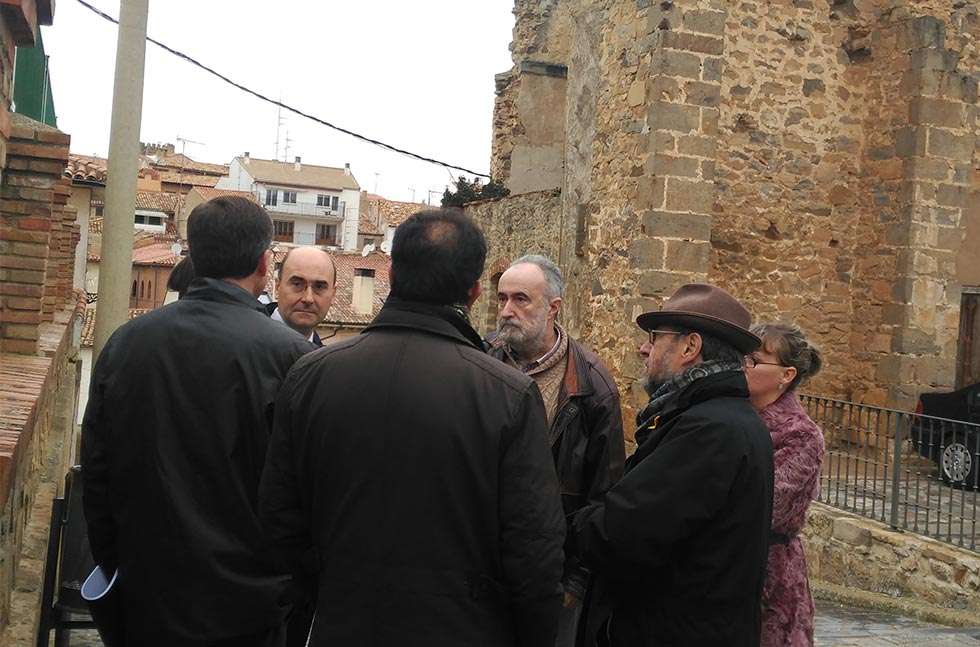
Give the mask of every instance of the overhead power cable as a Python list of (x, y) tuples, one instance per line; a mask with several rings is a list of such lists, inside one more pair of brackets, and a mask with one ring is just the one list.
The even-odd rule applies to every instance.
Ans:
[[(221, 80), (226, 83), (260, 100), (279, 107), (327, 127), (373, 145), (425, 162), (464, 172), (479, 177), (489, 178), (489, 174), (473, 171), (464, 167), (424, 156), (360, 134), (332, 123), (294, 107), (264, 95), (233, 80), (190, 56), (148, 36), (146, 40), (173, 55)], [(112, 16), (102, 11), (85, 0), (76, 0), (83, 6), (104, 19), (118, 25), (118, 20)]]

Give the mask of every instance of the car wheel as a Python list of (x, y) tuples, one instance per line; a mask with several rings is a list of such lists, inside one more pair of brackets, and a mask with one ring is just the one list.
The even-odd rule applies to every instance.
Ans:
[(942, 480), (954, 486), (973, 488), (977, 486), (977, 474), (980, 469), (980, 462), (963, 442), (952, 442), (943, 449), (938, 457), (939, 472)]

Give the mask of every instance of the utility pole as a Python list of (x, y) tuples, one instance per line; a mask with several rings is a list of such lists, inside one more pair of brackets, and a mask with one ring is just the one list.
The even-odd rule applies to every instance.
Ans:
[(121, 0), (113, 96), (107, 182), (105, 197), (105, 205), (93, 359), (97, 359), (107, 340), (116, 329), (128, 320), (134, 229), (135, 200), (140, 148), (139, 143), (143, 95), (148, 6), (150, 0)]

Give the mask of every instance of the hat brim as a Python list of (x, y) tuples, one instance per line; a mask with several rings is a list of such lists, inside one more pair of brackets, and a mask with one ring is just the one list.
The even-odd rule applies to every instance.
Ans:
[(637, 326), (648, 331), (659, 325), (671, 325), (685, 328), (711, 335), (731, 344), (742, 353), (750, 353), (758, 349), (761, 345), (761, 339), (749, 331), (717, 318), (702, 314), (679, 311), (657, 311), (641, 314), (636, 320)]

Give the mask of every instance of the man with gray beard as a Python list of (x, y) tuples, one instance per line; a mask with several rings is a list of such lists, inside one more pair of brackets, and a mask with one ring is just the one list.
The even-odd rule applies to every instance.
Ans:
[[(549, 258), (539, 255), (529, 255), (516, 260), (499, 278), (497, 295), (499, 306), (498, 331), (489, 354), (525, 373), (535, 381), (544, 399), (549, 427), (549, 439), (561, 488), (564, 511), (567, 517), (587, 504), (598, 502), (622, 474), (625, 456), (619, 395), (615, 384), (599, 358), (569, 336), (556, 320), (561, 306), (564, 287), (560, 269)], [(574, 645), (577, 626), (590, 574), (570, 546), (566, 544), (563, 580), (565, 609), (559, 627), (557, 647)]]

